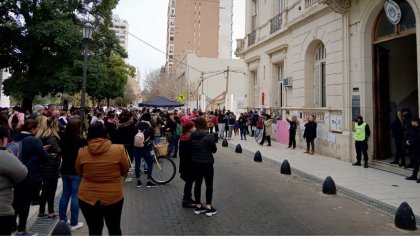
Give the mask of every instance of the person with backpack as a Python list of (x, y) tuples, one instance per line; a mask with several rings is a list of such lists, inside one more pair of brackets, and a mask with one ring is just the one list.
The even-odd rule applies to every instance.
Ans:
[(140, 179), (140, 172), (141, 158), (144, 158), (147, 164), (147, 180), (146, 187), (155, 187), (155, 184), (151, 181), (151, 177), (153, 169), (153, 158), (150, 153), (153, 147), (154, 130), (151, 124), (151, 117), (150, 113), (144, 113), (141, 118), (136, 127), (137, 133), (134, 138), (134, 147), (135, 169), (135, 173), (137, 181), (137, 186), (138, 188), (142, 187), (142, 183)]
[(28, 174), (23, 182), (20, 183), (15, 186), (15, 193), (13, 202), (13, 206), (16, 212), (15, 219), (19, 217), (19, 222), (16, 235), (32, 235), (31, 233), (26, 231), (26, 227), (30, 206), (32, 201), (39, 197), (39, 193), (41, 189), (42, 177), (42, 165), (49, 161), (51, 157), (50, 156), (45, 149), (48, 149), (48, 145), (44, 147), (41, 140), (35, 136), (39, 130), (38, 121), (31, 119), (26, 120), (21, 128), (21, 132), (17, 133), (15, 136), (14, 142), (7, 145), (7, 148), (12, 151), (14, 155), (18, 157), (28, 170)]
[(7, 137), (9, 130), (8, 126), (0, 126), (0, 194), (0, 235), (11, 235), (14, 230), (12, 229), (16, 226), (15, 211), (12, 204), (14, 197), (14, 185), (18, 184), (24, 180), (27, 175), (28, 171), (25, 165), (23, 165), (21, 161), (8, 151), (7, 151), (5, 146), (8, 140)]
[[(49, 146), (48, 151), (51, 157), (51, 159), (45, 163), (44, 162), (42, 175), (43, 179), (42, 192), (40, 200), (39, 211), (38, 217), (42, 217), (55, 218), (54, 205), (55, 195), (57, 188), (58, 179), (60, 176), (61, 154), (61, 150), (59, 146), (60, 137), (56, 130), (52, 127), (53, 123), (53, 119), (42, 115), (37, 118), (40, 127), (36, 135), (42, 142), (44, 146)], [(45, 207), (48, 203), (48, 214), (45, 213)]]

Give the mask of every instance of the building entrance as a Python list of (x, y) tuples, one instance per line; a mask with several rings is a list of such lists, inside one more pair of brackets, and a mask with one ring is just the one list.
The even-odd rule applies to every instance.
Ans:
[(404, 108), (408, 109), (416, 116), (418, 116), (419, 105), (418, 96), (417, 50), (416, 45), (415, 19), (414, 14), (409, 4), (405, 1), (398, 2), (402, 12), (402, 18), (399, 24), (395, 25), (389, 22), (389, 21), (383, 12), (379, 15), (376, 23), (375, 40), (373, 47), (374, 53), (374, 67), (375, 77), (373, 83), (374, 107), (374, 124), (370, 126), (373, 128), (374, 146), (374, 159), (378, 160), (390, 158), (395, 152), (394, 145), (390, 128), (390, 124), (396, 116), (397, 111), (401, 111)]

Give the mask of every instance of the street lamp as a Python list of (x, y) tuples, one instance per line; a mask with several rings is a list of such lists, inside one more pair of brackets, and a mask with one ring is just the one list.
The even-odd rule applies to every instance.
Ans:
[(84, 56), (83, 77), (82, 83), (81, 100), (80, 106), (81, 112), (81, 123), (82, 121), (81, 129), (83, 135), (83, 129), (84, 121), (86, 106), (86, 87), (87, 71), (87, 67), (88, 47), (88, 42), (93, 39), (92, 38), (93, 30), (93, 26), (89, 23), (85, 23), (83, 27), (83, 34), (84, 50), (83, 54)]

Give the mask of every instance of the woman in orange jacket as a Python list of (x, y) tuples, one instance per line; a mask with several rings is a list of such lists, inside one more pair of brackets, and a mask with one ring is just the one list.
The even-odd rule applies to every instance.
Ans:
[(90, 235), (101, 235), (105, 219), (105, 221), (110, 235), (122, 235), (120, 224), (122, 210), (124, 197), (123, 192), (123, 176), (128, 173), (129, 167), (128, 158), (123, 145), (112, 144), (107, 138), (107, 131), (103, 124), (99, 123), (89, 126), (88, 135), (88, 146), (84, 147), (80, 149), (76, 163), (76, 171), (82, 178), (79, 190), (79, 204), (88, 226)]

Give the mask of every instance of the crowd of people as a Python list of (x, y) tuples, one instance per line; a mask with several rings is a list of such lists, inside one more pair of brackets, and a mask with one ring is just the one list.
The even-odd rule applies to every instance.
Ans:
[[(274, 120), (270, 115), (253, 111), (240, 113), (238, 117), (232, 111), (218, 110), (204, 113), (198, 110), (172, 111), (153, 109), (132, 110), (98, 109), (87, 110), (86, 120), (82, 121), (78, 110), (62, 111), (53, 106), (46, 107), (39, 105), (35, 105), (31, 114), (24, 114), (20, 107), (14, 107), (11, 113), (6, 109), (0, 109), (0, 180), (0, 235), (9, 235), (16, 231), (16, 235), (34, 235), (26, 230), (30, 205), (39, 205), (38, 217), (55, 218), (54, 202), (58, 179), (62, 178), (63, 190), (59, 204), (58, 217), (74, 231), (84, 226), (78, 219), (79, 209), (82, 211), (91, 235), (101, 234), (105, 222), (110, 234), (121, 235), (120, 223), (124, 200), (123, 187), (123, 177), (133, 168), (135, 173), (137, 187), (142, 188), (141, 173), (147, 173), (146, 188), (156, 187), (151, 178), (153, 171), (153, 158), (151, 154), (153, 146), (165, 140), (168, 144), (166, 156), (179, 159), (179, 168), (180, 178), (185, 182), (182, 200), (182, 207), (193, 208), (195, 214), (215, 215), (217, 211), (213, 206), (214, 154), (217, 150), (216, 143), (217, 139), (232, 139), (234, 135), (243, 140), (251, 137), (261, 145), (271, 146), (272, 126)], [(408, 109), (398, 112), (391, 126), (397, 152), (395, 159), (391, 164), (405, 165), (406, 148), (411, 150), (411, 164), (415, 171), (407, 180), (417, 180), (420, 159), (416, 155), (420, 146), (420, 118), (413, 118)], [(359, 115), (356, 119), (354, 137), (357, 156), (357, 162), (352, 164), (360, 167), (362, 154), (365, 162), (363, 167), (368, 167), (367, 142), (370, 135), (370, 128)], [(314, 114), (305, 119), (303, 138), (307, 144), (306, 153), (314, 156), (317, 127)], [(298, 118), (293, 115), (290, 120), (286, 119), (289, 124), (289, 148), (296, 149), (296, 135), (300, 125)], [(201, 188), (204, 179), (206, 187), (206, 200), (204, 205), (201, 201)], [(146, 164), (144, 171), (140, 171), (143, 158)], [(70, 202), (70, 217), (66, 216)], [(140, 144), (134, 140), (141, 138)], [(135, 163), (134, 168), (129, 163)]]

